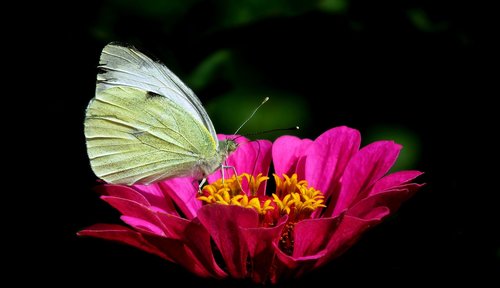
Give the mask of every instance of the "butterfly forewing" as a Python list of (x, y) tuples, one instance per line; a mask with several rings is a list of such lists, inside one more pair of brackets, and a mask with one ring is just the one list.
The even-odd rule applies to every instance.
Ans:
[(163, 96), (171, 100), (179, 106), (187, 113), (204, 125), (214, 139), (218, 139), (212, 123), (208, 115), (197, 96), (174, 74), (164, 65), (154, 61), (139, 51), (134, 48), (111, 43), (104, 48), (101, 55), (99, 67), (102, 73), (98, 74), (96, 92), (98, 93), (112, 87), (122, 86), (138, 88), (140, 90), (153, 92)]

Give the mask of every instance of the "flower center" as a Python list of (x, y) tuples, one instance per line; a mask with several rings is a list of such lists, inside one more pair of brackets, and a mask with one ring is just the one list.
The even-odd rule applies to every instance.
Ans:
[(220, 179), (213, 183), (204, 186), (202, 190), (202, 195), (197, 198), (207, 204), (212, 204), (235, 205), (255, 210), (259, 214), (260, 222), (263, 227), (274, 227), (282, 216), (288, 215), (288, 220), (282, 233), (280, 241), (280, 248), (286, 253), (290, 254), (293, 250), (293, 229), (296, 223), (302, 220), (310, 218), (312, 212), (319, 208), (325, 207), (323, 194), (319, 191), (309, 186), (306, 180), (298, 181), (296, 173), (290, 177), (284, 174), (283, 177), (273, 174), (276, 185), (276, 191), (271, 196), (263, 195), (258, 195), (258, 191), (261, 184), (270, 178), (259, 173), (257, 177), (244, 173), (224, 180)]

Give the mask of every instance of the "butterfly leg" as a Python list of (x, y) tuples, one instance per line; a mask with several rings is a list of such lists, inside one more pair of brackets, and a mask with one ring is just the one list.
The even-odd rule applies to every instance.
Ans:
[(224, 172), (227, 166), (228, 168), (229, 166), (222, 165), (221, 168), (221, 172), (222, 182), (223, 186), (225, 182), (225, 172)]
[(222, 165), (221, 168), (222, 180), (224, 184), (224, 170), (227, 169), (231, 169), (236, 177), (238, 184), (240, 189), (243, 190), (242, 186), (239, 180), (238, 179), (238, 174), (235, 167), (234, 166)]
[(225, 178), (225, 169), (231, 169), (236, 177), (238, 174), (234, 166), (224, 165), (221, 166), (222, 183), (224, 184)]
[(222, 168), (225, 169), (231, 169), (236, 177), (238, 174), (235, 167), (233, 166), (229, 166), (223, 165)]
[(198, 192), (201, 196), (202, 192), (202, 189), (203, 185), (207, 182), (207, 178), (203, 178), (198, 187)]

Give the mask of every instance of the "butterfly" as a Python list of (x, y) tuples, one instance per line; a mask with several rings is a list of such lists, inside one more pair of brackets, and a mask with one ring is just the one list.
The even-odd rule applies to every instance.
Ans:
[(198, 97), (175, 75), (163, 64), (155, 61), (133, 47), (111, 43), (102, 50), (99, 62), (95, 97), (89, 103), (85, 114), (84, 131), (88, 155), (92, 169), (97, 176), (108, 183), (130, 185), (137, 184), (148, 184), (175, 177), (193, 177), (198, 180), (203, 180), (222, 166), (227, 157), (237, 148), (236, 141), (229, 139), (219, 141), (212, 122)]

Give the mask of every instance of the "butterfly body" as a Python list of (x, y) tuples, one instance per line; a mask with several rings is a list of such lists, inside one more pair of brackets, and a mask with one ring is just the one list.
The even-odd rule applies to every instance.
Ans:
[(192, 177), (201, 180), (219, 168), (230, 153), (236, 149), (235, 143), (231, 140), (218, 141), (213, 125), (200, 101), (188, 87), (162, 64), (155, 62), (135, 49), (114, 44), (109, 44), (103, 50), (100, 61), (100, 67), (103, 73), (99, 74), (95, 97), (88, 105), (84, 124), (88, 155), (93, 170), (98, 177), (109, 183), (131, 185), (136, 183), (147, 184), (175, 177)]

